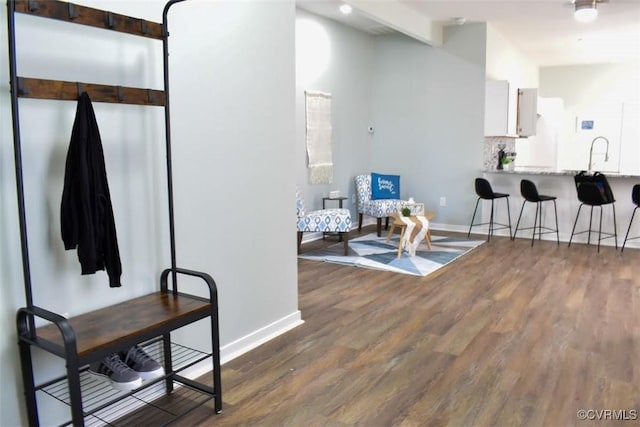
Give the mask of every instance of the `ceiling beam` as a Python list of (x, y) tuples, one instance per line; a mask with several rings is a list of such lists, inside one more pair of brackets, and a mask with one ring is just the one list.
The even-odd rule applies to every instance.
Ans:
[(416, 13), (415, 10), (403, 4), (396, 0), (374, 1), (366, 0), (344, 0), (361, 14), (371, 19), (425, 43), (432, 46), (438, 47), (442, 46), (443, 36), (442, 25), (432, 20), (423, 14)]

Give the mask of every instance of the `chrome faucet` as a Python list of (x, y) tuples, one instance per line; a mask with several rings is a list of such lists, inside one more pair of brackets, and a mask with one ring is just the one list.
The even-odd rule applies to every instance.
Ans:
[(589, 158), (588, 171), (591, 171), (592, 167), (592, 163), (593, 147), (595, 142), (599, 139), (604, 139), (606, 142), (606, 149), (604, 161), (607, 162), (609, 159), (609, 141), (606, 137), (602, 136), (598, 136), (592, 140), (590, 150)]

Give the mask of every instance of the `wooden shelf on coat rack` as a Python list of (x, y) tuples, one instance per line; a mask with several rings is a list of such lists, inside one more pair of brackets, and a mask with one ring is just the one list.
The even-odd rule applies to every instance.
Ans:
[(98, 84), (18, 77), (18, 96), (22, 98), (29, 98), (76, 101), (82, 92), (87, 92), (93, 102), (100, 102), (130, 104), (140, 105), (165, 106), (165, 96), (164, 91), (158, 90), (127, 87)]
[(60, 1), (44, 0), (15, 0), (15, 11), (21, 13), (70, 22), (99, 28), (108, 29), (124, 33), (161, 40), (163, 39), (162, 24), (148, 21), (98, 9)]

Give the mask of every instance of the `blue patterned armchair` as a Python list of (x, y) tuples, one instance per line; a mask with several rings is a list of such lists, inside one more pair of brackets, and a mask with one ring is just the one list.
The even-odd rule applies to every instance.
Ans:
[(357, 211), (359, 215), (358, 231), (361, 231), (363, 220), (363, 215), (374, 216), (377, 220), (377, 236), (381, 237), (381, 224), (382, 218), (385, 218), (385, 228), (388, 228), (389, 222), (389, 216), (395, 212), (404, 201), (399, 199), (382, 199), (372, 200), (372, 194), (371, 173), (364, 175), (359, 175), (355, 177), (357, 200)]
[(298, 253), (300, 250), (303, 232), (339, 233), (344, 245), (344, 254), (348, 255), (348, 240), (352, 222), (349, 209), (323, 209), (306, 212), (303, 198), (301, 193), (298, 189), (296, 192), (297, 226), (297, 241)]

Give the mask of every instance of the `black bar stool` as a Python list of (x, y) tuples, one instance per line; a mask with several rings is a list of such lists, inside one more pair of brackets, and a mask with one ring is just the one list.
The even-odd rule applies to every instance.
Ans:
[(629, 234), (633, 221), (636, 211), (640, 206), (640, 184), (634, 184), (632, 191), (632, 202), (636, 205), (633, 211), (632, 215), (624, 241), (621, 250), (623, 253), (627, 240), (631, 240), (640, 238), (640, 236), (628, 238)]
[[(592, 219), (594, 207), (600, 207), (600, 217), (598, 233), (598, 251), (599, 253), (601, 240), (613, 237), (615, 242), (615, 247), (617, 251), (617, 229), (615, 211), (615, 198), (605, 179), (604, 184), (606, 187), (601, 189), (603, 182), (585, 182), (577, 183), (577, 192), (578, 198), (581, 203), (577, 213), (572, 232), (568, 246), (570, 247), (574, 235), (588, 233), (587, 245), (590, 245), (590, 240), (592, 229)], [(604, 233), (602, 231), (602, 222), (603, 206), (608, 204), (612, 205), (614, 225), (613, 233)], [(584, 205), (591, 206), (589, 227), (586, 231), (575, 232), (576, 227), (580, 214), (581, 210)]]
[[(469, 229), (468, 236), (469, 237), (473, 226), (489, 225), (487, 240), (488, 242), (490, 240), (490, 236), (493, 235), (494, 230), (509, 228), (509, 237), (511, 238), (512, 229), (511, 228), (510, 213), (509, 202), (508, 200), (509, 194), (494, 192), (489, 182), (483, 178), (475, 178), (475, 190), (478, 197)], [(503, 198), (505, 199), (507, 205), (509, 225), (494, 222), (494, 200)], [(478, 205), (481, 199), (487, 200), (491, 200), (491, 206), (490, 221), (487, 223), (474, 223), (475, 215), (477, 211)], [(496, 229), (495, 225), (501, 226)]]
[[(526, 203), (529, 202), (536, 203), (536, 210), (533, 227), (522, 228), (521, 230), (533, 229), (531, 243), (532, 247), (537, 233), (539, 240), (540, 240), (542, 234), (546, 234), (555, 232), (557, 235), (557, 243), (559, 246), (559, 237), (557, 213), (556, 198), (555, 196), (540, 195), (535, 184), (531, 180), (521, 179), (521, 194), (524, 199), (512, 240), (515, 239), (523, 211)], [(546, 201), (552, 201), (554, 205), (556, 228), (554, 229), (542, 226), (542, 203)], [(542, 232), (543, 229), (547, 231)]]

